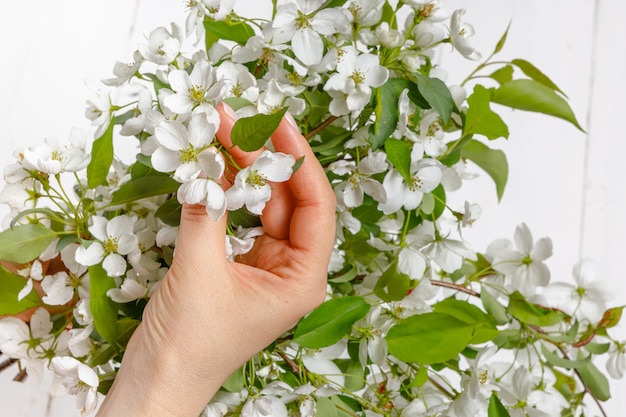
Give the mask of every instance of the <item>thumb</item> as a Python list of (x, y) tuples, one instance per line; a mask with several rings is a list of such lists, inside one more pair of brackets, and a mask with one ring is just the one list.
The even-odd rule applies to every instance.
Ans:
[(178, 239), (174, 255), (173, 267), (186, 269), (191, 267), (193, 276), (198, 276), (197, 272), (205, 272), (218, 266), (222, 266), (226, 261), (225, 235), (227, 215), (223, 215), (217, 222), (212, 220), (207, 214), (205, 206), (199, 205), (183, 204)]

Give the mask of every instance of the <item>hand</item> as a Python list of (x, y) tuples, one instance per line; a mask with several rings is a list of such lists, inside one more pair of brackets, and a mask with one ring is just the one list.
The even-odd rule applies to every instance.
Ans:
[[(225, 254), (226, 215), (218, 222), (211, 221), (202, 206), (184, 206), (173, 264), (147, 305), (142, 322), (130, 340), (117, 378), (97, 416), (197, 416), (229, 375), (291, 327), (303, 316), (322, 302), (326, 292), (327, 267), (335, 236), (335, 197), (323, 170), (291, 116), (287, 115), (271, 138), (276, 150), (291, 155), (298, 159), (304, 156), (304, 161), (288, 182), (273, 185), (273, 193), (262, 217), (265, 234), (258, 238), (252, 251), (237, 262), (227, 262)], [(249, 166), (258, 155), (232, 148), (230, 133), (236, 119), (233, 110), (223, 105), (218, 105), (222, 123), (216, 136), (241, 167)]]

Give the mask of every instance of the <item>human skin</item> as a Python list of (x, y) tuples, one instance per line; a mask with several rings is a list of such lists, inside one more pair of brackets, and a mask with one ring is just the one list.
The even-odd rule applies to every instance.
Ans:
[[(231, 263), (226, 259), (225, 246), (226, 215), (216, 223), (208, 217), (203, 206), (184, 205), (173, 264), (147, 305), (140, 325), (130, 339), (117, 377), (96, 417), (157, 416), (197, 417), (228, 376), (322, 302), (326, 293), (327, 268), (335, 237), (335, 197), (324, 172), (291, 116), (287, 114), (271, 138), (276, 151), (293, 155), (297, 159), (304, 157), (304, 162), (286, 183), (272, 184), (273, 193), (261, 219), (266, 234), (258, 238), (251, 252)], [(217, 108), (222, 119), (217, 138), (231, 154), (240, 167), (250, 166), (260, 152), (246, 153), (231, 146), (230, 133), (236, 117), (232, 109), (220, 103)]]

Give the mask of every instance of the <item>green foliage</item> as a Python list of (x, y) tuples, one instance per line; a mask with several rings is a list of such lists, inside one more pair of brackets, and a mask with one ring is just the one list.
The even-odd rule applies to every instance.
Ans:
[(32, 291), (19, 301), (17, 295), (26, 284), (26, 280), (22, 277), (9, 272), (4, 266), (0, 265), (0, 316), (9, 315), (15, 315), (34, 307), (41, 306), (42, 302), (36, 292)]
[(254, 36), (255, 33), (252, 27), (245, 22), (231, 19), (223, 21), (213, 21), (206, 16), (203, 23), (206, 31), (206, 44), (207, 50), (220, 39), (233, 41), (241, 45), (245, 44), (250, 37)]
[(124, 204), (151, 197), (175, 193), (181, 184), (169, 177), (154, 175), (152, 176), (146, 176), (133, 179), (123, 184), (113, 195), (111, 205), (115, 205)]
[(474, 87), (474, 93), (467, 99), (469, 106), (467, 110), (466, 119), (463, 132), (464, 136), (476, 134), (480, 134), (485, 136), (491, 140), (501, 137), (508, 138), (509, 134), (508, 128), (501, 117), (491, 110), (489, 106), (491, 95), (487, 89), (479, 84)]
[(461, 153), (462, 157), (468, 159), (473, 162), (485, 171), (493, 180), (496, 186), (496, 192), (499, 202), (503, 195), (508, 178), (508, 164), (505, 153), (500, 150), (495, 150), (476, 140), (469, 140), (462, 148)]
[(231, 137), (233, 145), (239, 147), (242, 151), (251, 152), (261, 149), (269, 139), (271, 135), (278, 127), (283, 117), (287, 111), (287, 107), (275, 113), (269, 115), (263, 114), (258, 114), (254, 116), (238, 119), (232, 129)]
[(96, 265), (89, 267), (90, 283), (90, 307), (94, 320), (95, 328), (102, 338), (115, 348), (118, 336), (117, 318), (118, 312), (118, 304), (105, 294), (109, 289), (116, 288), (115, 280), (111, 277), (109, 277), (104, 269), (100, 264)]
[(577, 369), (578, 373), (586, 387), (588, 388), (593, 397), (601, 401), (606, 401), (611, 398), (610, 392), (610, 388), (608, 380), (604, 374), (591, 362)]
[(302, 320), (299, 323), (294, 334), (294, 340), (300, 345), (307, 348), (320, 348), (332, 345), (337, 342), (349, 332), (353, 324), (362, 318), (368, 313), (370, 306), (362, 297), (349, 296), (328, 300)]
[(492, 393), (489, 401), (488, 412), (488, 417), (511, 417), (508, 411), (497, 396), (496, 393)]
[(541, 113), (559, 118), (569, 122), (582, 131), (584, 131), (577, 120), (575, 115), (566, 100), (552, 89), (537, 81), (529, 79), (516, 79), (503, 84), (495, 90), (492, 96), (492, 102), (516, 109)]
[(450, 91), (442, 80), (435, 78), (430, 78), (417, 72), (417, 84), (419, 92), (426, 100), (430, 106), (438, 112), (444, 123), (447, 123), (454, 109), (455, 105)]
[(10, 229), (0, 232), (0, 260), (22, 264), (36, 259), (59, 234), (40, 224), (24, 224), (18, 225)]
[(443, 362), (454, 359), (470, 342), (473, 336), (475, 325), (467, 322), (445, 313), (432, 312), (410, 317), (402, 321), (390, 329), (386, 337), (390, 354), (406, 362), (422, 364), (431, 364)]
[(113, 131), (115, 118), (112, 116), (109, 126), (102, 136), (93, 142), (91, 154), (91, 160), (87, 168), (87, 184), (89, 188), (94, 188), (100, 185), (107, 185), (107, 177), (114, 158), (113, 135)]
[(384, 147), (389, 161), (400, 174), (408, 185), (412, 183), (411, 168), (411, 145), (402, 141), (394, 139), (390, 139), (385, 142)]
[(554, 325), (564, 320), (567, 316), (563, 311), (544, 307), (528, 302), (522, 294), (516, 291), (509, 296), (509, 304), (506, 311), (522, 323), (529, 325), (541, 327), (545, 327)]

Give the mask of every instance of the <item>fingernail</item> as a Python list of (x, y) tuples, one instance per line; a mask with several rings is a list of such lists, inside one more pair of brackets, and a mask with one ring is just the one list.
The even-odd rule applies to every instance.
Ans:
[(238, 117), (236, 113), (229, 105), (224, 102), (221, 102), (221, 103), (226, 114), (233, 119), (236, 120)]
[(297, 123), (291, 114), (292, 113), (286, 112), (285, 116), (284, 117), (285, 119), (289, 124), (292, 127), (296, 130), (299, 130)]

